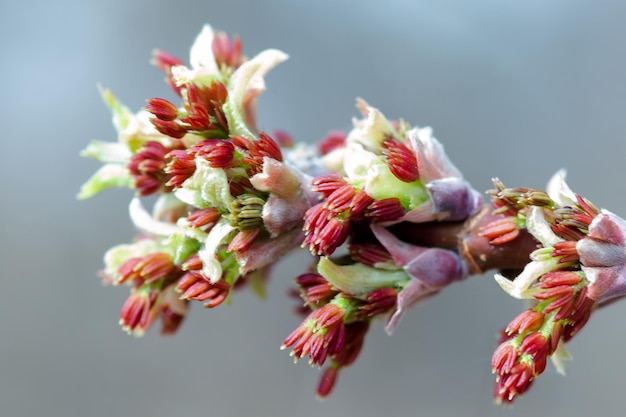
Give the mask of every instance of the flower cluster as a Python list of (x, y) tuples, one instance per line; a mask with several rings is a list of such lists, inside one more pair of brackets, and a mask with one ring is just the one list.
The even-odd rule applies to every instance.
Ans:
[[(277, 135), (282, 143), (278, 143), (269, 135), (256, 129), (256, 98), (264, 89), (263, 76), (275, 65), (287, 58), (278, 50), (267, 50), (249, 60), (241, 54), (241, 44), (238, 39), (230, 40), (224, 33), (215, 33), (207, 24), (198, 36), (191, 50), (189, 68), (179, 59), (160, 51), (155, 52), (154, 63), (165, 72), (167, 82), (183, 102), (178, 106), (163, 98), (151, 98), (143, 110), (134, 115), (106, 89), (100, 90), (113, 115), (113, 122), (118, 131), (118, 143), (93, 141), (82, 154), (104, 162), (104, 166), (83, 186), (79, 198), (88, 198), (109, 187), (122, 186), (134, 188), (137, 195), (130, 204), (131, 219), (140, 232), (137, 242), (112, 248), (105, 257), (104, 282), (131, 285), (131, 294), (121, 312), (121, 323), (124, 329), (137, 335), (144, 333), (156, 318), (162, 318), (165, 333), (172, 333), (185, 315), (188, 300), (200, 301), (209, 308), (224, 303), (239, 278), (259, 279), (275, 260), (302, 241), (302, 217), (310, 204), (296, 171), (285, 164), (280, 145), (291, 145), (284, 134)], [(146, 210), (140, 197), (157, 196), (152, 213)]]
[(497, 401), (509, 403), (528, 390), (536, 377), (544, 371), (548, 358), (552, 358), (559, 372), (563, 373), (562, 359), (568, 357), (563, 345), (583, 328), (595, 308), (602, 302), (624, 294), (626, 290), (623, 271), (626, 223), (610, 212), (600, 211), (589, 201), (571, 191), (564, 180), (564, 171), (560, 171), (550, 182), (546, 192), (524, 188), (506, 189), (498, 180), (493, 194), (495, 211), (503, 216), (484, 227), (483, 232), (495, 246), (515, 239), (519, 228), (526, 228), (538, 241), (538, 248), (530, 254), (531, 262), (512, 280), (500, 274), (495, 279), (506, 292), (517, 298), (530, 300), (530, 307), (510, 322), (504, 331), (503, 337), (493, 356), (492, 368), (496, 376), (495, 396)]
[[(384, 318), (390, 335), (408, 308), (433, 296), (451, 284), (489, 269), (501, 269), (495, 280), (512, 297), (529, 300), (529, 307), (506, 326), (492, 359), (496, 401), (509, 403), (528, 390), (551, 358), (562, 372), (562, 359), (568, 357), (563, 345), (583, 328), (595, 308), (626, 294), (626, 221), (570, 191), (560, 171), (544, 191), (525, 188), (507, 188), (496, 179), (490, 207), (465, 179), (428, 128), (411, 127), (405, 120), (390, 121), (378, 110), (359, 98), (356, 105), (361, 114), (348, 133), (333, 131), (315, 147), (293, 143), (285, 132), (269, 134), (257, 128), (256, 99), (265, 88), (264, 74), (288, 57), (280, 51), (269, 49), (250, 59), (242, 55), (241, 40), (216, 32), (206, 25), (191, 48), (189, 64), (160, 50), (155, 53), (153, 63), (166, 74), (166, 81), (181, 102), (177, 104), (163, 98), (152, 98), (138, 113), (132, 113), (105, 88), (99, 89), (112, 114), (118, 142), (94, 141), (81, 153), (105, 164), (83, 185), (78, 198), (89, 198), (110, 187), (126, 187), (136, 190), (128, 211), (139, 233), (132, 243), (115, 246), (105, 254), (104, 283), (130, 286), (130, 294), (119, 315), (122, 329), (139, 337), (160, 320), (162, 334), (172, 334), (179, 328), (193, 300), (213, 309), (229, 300), (234, 289), (249, 281), (260, 291), (270, 268), (286, 253), (302, 245), (315, 257), (311, 269), (296, 277), (298, 309), (305, 319), (281, 344), (297, 360), (306, 356), (310, 365), (324, 367), (317, 390), (319, 398), (331, 394), (340, 371), (356, 361), (373, 319)], [(148, 195), (154, 200), (151, 211), (144, 207)]]
[(387, 317), (387, 332), (392, 333), (408, 307), (435, 294), (451, 283), (466, 278), (469, 272), (465, 261), (453, 250), (406, 242), (400, 239), (394, 231), (394, 225), (432, 223), (440, 226), (465, 220), (476, 213), (482, 205), (481, 197), (462, 177), (458, 170), (447, 157), (441, 145), (433, 136), (430, 128), (412, 128), (404, 121), (389, 121), (380, 111), (358, 99), (357, 106), (364, 118), (354, 120), (354, 127), (348, 134), (332, 133), (320, 143), (321, 164), (329, 172), (316, 176), (311, 183), (312, 190), (317, 193), (319, 201), (306, 211), (303, 231), (306, 236), (303, 243), (318, 259), (316, 273), (302, 275), (297, 279), (304, 307), (312, 310), (302, 323), (283, 343), (283, 347), (291, 347), (295, 359), (308, 355), (310, 364), (322, 366), (328, 356), (332, 363), (323, 371), (318, 388), (318, 396), (327, 396), (335, 384), (339, 370), (349, 365), (356, 359), (371, 320), (378, 316)]

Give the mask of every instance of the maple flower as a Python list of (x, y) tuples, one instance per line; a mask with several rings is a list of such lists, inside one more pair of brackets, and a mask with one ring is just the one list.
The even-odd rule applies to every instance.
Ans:
[(449, 159), (442, 146), (432, 135), (432, 128), (411, 128), (405, 121), (391, 122), (377, 109), (370, 106), (363, 100), (359, 99), (357, 105), (364, 119), (354, 121), (354, 127), (347, 136), (343, 147), (336, 146), (333, 150), (324, 156), (323, 161), (328, 168), (345, 176), (348, 183), (361, 185), (367, 194), (377, 201), (392, 198), (398, 198), (407, 213), (403, 217), (393, 220), (397, 222), (403, 221), (422, 222), (436, 220), (461, 220), (476, 212), (480, 206), (483, 198), (463, 178), (461, 173)]
[[(387, 333), (392, 334), (406, 310), (481, 269), (479, 265), (511, 265), (505, 249), (514, 250), (523, 261), (530, 252), (528, 263), (519, 271), (499, 271), (494, 280), (511, 296), (529, 301), (529, 307), (506, 325), (490, 363), (496, 379), (494, 393), (497, 402), (510, 403), (530, 389), (551, 358), (560, 373), (568, 356), (563, 346), (585, 326), (595, 308), (626, 294), (626, 221), (610, 211), (600, 210), (566, 186), (564, 170), (557, 173), (544, 191), (527, 188), (507, 188), (495, 178), (491, 214), (477, 191), (465, 180), (429, 127), (414, 127), (402, 120), (390, 121), (378, 110), (359, 98), (356, 105), (362, 116), (348, 133), (333, 131), (316, 146), (294, 143), (290, 136), (280, 130), (270, 135), (257, 128), (256, 99), (265, 89), (264, 76), (288, 55), (270, 48), (249, 59), (242, 54), (242, 42), (205, 24), (191, 47), (188, 64), (166, 52), (156, 51), (152, 62), (166, 74), (166, 81), (181, 101), (177, 104), (159, 97), (149, 99), (144, 109), (134, 114), (103, 87), (99, 91), (112, 114), (118, 140), (112, 142), (92, 141), (81, 154), (104, 164), (81, 188), (78, 198), (89, 198), (110, 187), (126, 187), (136, 190), (129, 206), (129, 216), (138, 233), (135, 242), (115, 246), (105, 253), (103, 283), (128, 287), (131, 292), (121, 308), (119, 321), (124, 331), (139, 337), (160, 320), (162, 334), (174, 334), (183, 322), (190, 303), (199, 302), (210, 309), (228, 302), (234, 291), (247, 281), (260, 295), (269, 269), (285, 254), (302, 244), (315, 256), (316, 267), (296, 277), (301, 304), (297, 310), (307, 317), (282, 343), (296, 360), (307, 356), (311, 365), (323, 367), (316, 392), (321, 399), (333, 392), (340, 371), (356, 361), (373, 320), (385, 318)], [(465, 241), (465, 233), (478, 238), (480, 249)], [(152, 207), (144, 203), (152, 195)]]
[[(392, 273), (385, 277), (372, 275), (377, 273), (375, 269), (359, 265), (339, 266), (327, 261), (319, 270), (320, 274), (308, 273), (299, 276), (296, 280), (300, 288), (300, 295), (304, 300), (303, 309), (309, 308), (313, 310), (306, 318), (285, 340), (281, 348), (292, 348), (291, 355), (297, 360), (304, 356), (309, 356), (309, 364), (321, 366), (330, 358), (330, 364), (322, 371), (317, 390), (318, 397), (323, 398), (331, 393), (336, 383), (340, 370), (354, 363), (360, 352), (371, 321), (379, 316), (388, 314), (396, 304), (398, 292), (398, 276)], [(334, 270), (335, 281), (330, 282), (322, 275)]]
[(287, 55), (280, 51), (273, 49), (266, 50), (249, 60), (241, 58), (236, 58), (238, 51), (232, 51), (230, 57), (225, 56), (225, 35), (220, 33), (216, 35), (210, 25), (205, 25), (192, 46), (190, 53), (190, 60), (191, 68), (184, 65), (176, 65), (171, 68), (172, 79), (177, 87), (185, 87), (191, 85), (209, 87), (215, 82), (220, 82), (227, 86), (229, 94), (224, 106), (224, 112), (232, 133), (251, 138), (256, 130), (256, 97), (265, 90), (264, 75), (279, 63), (287, 59)]
[(314, 255), (329, 256), (348, 239), (354, 229), (364, 222), (380, 224), (387, 226), (404, 221), (419, 223), (434, 221), (456, 221), (465, 219), (477, 212), (482, 203), (482, 198), (462, 177), (460, 172), (449, 159), (440, 143), (433, 137), (431, 128), (411, 128), (405, 121), (391, 122), (379, 110), (370, 106), (363, 100), (359, 99), (356, 104), (364, 119), (354, 119), (354, 127), (344, 138), (335, 133), (325, 143), (321, 163), (331, 172), (315, 177), (312, 189), (320, 194), (321, 201), (306, 213), (304, 230), (306, 234), (305, 243)]
[(563, 345), (582, 329), (589, 319), (595, 307), (605, 301), (626, 295), (623, 272), (626, 267), (625, 244), (626, 222), (614, 214), (605, 210), (599, 210), (587, 200), (571, 191), (565, 182), (565, 171), (559, 171), (550, 181), (543, 197), (540, 191), (525, 189), (505, 189), (501, 187), (494, 193), (497, 211), (503, 202), (515, 209), (526, 228), (541, 246), (530, 255), (531, 260), (517, 277), (511, 280), (500, 274), (496, 274), (496, 280), (505, 291), (514, 297), (533, 300), (532, 307), (512, 321), (506, 328), (506, 336), (494, 354), (492, 365), (497, 380), (495, 393), (497, 401), (510, 402), (527, 390), (537, 376), (543, 372), (547, 358), (551, 356), (559, 372), (563, 372), (561, 360), (568, 357)]
[[(82, 186), (78, 196), (79, 200), (90, 198), (107, 188), (116, 187), (133, 187), (135, 183), (132, 172), (133, 168), (129, 166), (134, 154), (141, 151), (144, 146), (150, 143), (169, 149), (173, 148), (175, 145), (171, 138), (159, 132), (150, 121), (151, 114), (144, 109), (134, 114), (125, 106), (107, 89), (99, 87), (101, 96), (112, 113), (114, 126), (118, 134), (118, 142), (106, 142), (94, 140), (81, 152), (81, 156), (95, 159), (105, 164)], [(135, 169), (139, 169), (137, 164), (141, 161), (135, 161)]]
[[(205, 25), (191, 47), (189, 68), (182, 60), (160, 51), (155, 52), (154, 63), (166, 73), (168, 83), (183, 101), (178, 106), (163, 98), (150, 98), (145, 108), (134, 115), (107, 90), (101, 88), (101, 94), (112, 112), (118, 138), (116, 143), (93, 141), (82, 154), (106, 164), (82, 187), (79, 198), (88, 198), (109, 187), (120, 186), (134, 188), (137, 192), (129, 206), (130, 219), (141, 234), (138, 242), (113, 248), (105, 256), (104, 282), (116, 284), (128, 283), (132, 288), (121, 317), (123, 328), (138, 335), (143, 334), (157, 317), (163, 317), (164, 333), (172, 333), (184, 318), (181, 306), (193, 299), (213, 308), (223, 303), (241, 278), (248, 278), (262, 284), (264, 272), (278, 258), (301, 243), (303, 216), (311, 204), (306, 187), (309, 179), (290, 163), (283, 162), (281, 147), (267, 134), (258, 131), (256, 124), (256, 98), (265, 88), (264, 77), (269, 70), (287, 58), (286, 54), (270, 48), (249, 60), (241, 54), (241, 42)], [(158, 196), (151, 211), (145, 208), (141, 198), (150, 195)], [(279, 136), (285, 144), (291, 143), (284, 133)], [(170, 299), (176, 293), (176, 303)]]

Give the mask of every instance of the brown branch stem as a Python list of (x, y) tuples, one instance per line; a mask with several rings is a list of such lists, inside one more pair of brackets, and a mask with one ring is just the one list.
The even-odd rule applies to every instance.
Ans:
[(390, 228), (394, 234), (403, 240), (419, 246), (438, 247), (456, 251), (467, 263), (470, 269), (470, 274), (480, 274), (492, 269), (505, 270), (521, 270), (529, 261), (529, 254), (538, 247), (538, 242), (524, 229), (520, 230), (519, 236), (507, 243), (496, 245), (492, 245), (489, 240), (480, 234), (481, 228), (496, 219), (497, 215), (492, 214), (493, 207), (485, 203), (478, 213), (464, 221), (456, 222), (431, 222), (418, 224), (412, 223), (403, 223)]

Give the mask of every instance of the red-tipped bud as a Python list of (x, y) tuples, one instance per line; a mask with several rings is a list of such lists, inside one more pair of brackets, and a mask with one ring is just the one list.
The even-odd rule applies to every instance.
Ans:
[(194, 152), (197, 156), (201, 156), (206, 159), (211, 167), (216, 168), (226, 168), (232, 165), (235, 149), (234, 145), (230, 141), (219, 139), (206, 139), (196, 144), (192, 147), (191, 152)]
[(195, 173), (196, 167), (195, 157), (193, 153), (191, 153), (186, 150), (173, 150), (165, 158), (169, 161), (165, 168), (165, 172), (170, 175), (170, 179), (167, 181), (166, 185), (171, 187), (180, 188), (184, 182)]
[(565, 241), (561, 242), (557, 242), (554, 246), (554, 248), (551, 255), (554, 257), (562, 257), (559, 260), (560, 263), (575, 262), (579, 260), (579, 256), (576, 247), (576, 241)]
[(184, 65), (183, 61), (173, 55), (156, 49), (153, 53), (153, 58), (151, 62), (166, 74), (167, 78), (166, 79), (168, 83), (174, 92), (181, 96), (181, 88), (177, 86), (173, 78), (171, 69), (175, 66)]
[(323, 370), (319, 380), (316, 393), (319, 398), (326, 398), (332, 392), (337, 381), (340, 368), (338, 365), (332, 364)]
[(355, 221), (361, 219), (365, 215), (367, 207), (374, 202), (374, 199), (366, 193), (365, 189), (360, 189), (354, 196), (350, 204), (350, 220)]
[(139, 151), (132, 156), (128, 166), (130, 172), (134, 178), (134, 185), (139, 195), (144, 196), (150, 195), (160, 191), (167, 181), (168, 177), (165, 171), (166, 165), (166, 156), (170, 150), (160, 143), (153, 141), (149, 141)]
[(172, 260), (169, 254), (162, 252), (157, 252), (140, 257), (130, 258), (121, 265), (118, 270), (118, 278), (114, 284), (121, 284), (125, 282), (130, 281), (137, 285), (145, 283), (153, 283), (168, 276), (176, 275), (177, 269)]
[(344, 179), (340, 174), (330, 173), (332, 174), (327, 174), (316, 177), (312, 182), (312, 190), (321, 194), (323, 198), (328, 198), (332, 194), (338, 189), (346, 184)]
[(348, 247), (348, 250), (353, 260), (359, 263), (374, 267), (383, 267), (388, 265), (391, 266), (395, 264), (391, 255), (380, 243), (359, 243), (351, 242)]
[(176, 285), (176, 290), (181, 293), (181, 298), (189, 300), (194, 300), (206, 303), (203, 305), (208, 308), (213, 308), (223, 303), (227, 299), (232, 286), (222, 279), (215, 283), (211, 283), (208, 279), (202, 272), (202, 263), (197, 254), (194, 254), (183, 263), (182, 268), (188, 272), (179, 279)]
[[(329, 256), (340, 246), (345, 242), (349, 232), (349, 223), (342, 220), (336, 217), (320, 216), (321, 221), (317, 222), (313, 227), (308, 227), (305, 221), (305, 233), (307, 234), (302, 246), (309, 246), (311, 253), (318, 256)], [(310, 213), (307, 210), (307, 215)]]
[(544, 274), (541, 278), (537, 286), (540, 288), (546, 289), (554, 287), (567, 286), (574, 286), (578, 284), (581, 280), (581, 273), (572, 271), (555, 271)]
[(322, 365), (328, 356), (334, 355), (342, 349), (345, 341), (345, 326), (343, 322), (345, 311), (335, 304), (327, 304), (312, 312), (299, 327), (286, 338), (281, 348), (284, 349), (289, 347), (293, 348), (291, 354), (297, 360), (304, 356), (309, 356), (311, 365)]
[(151, 62), (153, 64), (163, 71), (169, 73), (172, 67), (175, 66), (184, 65), (183, 61), (175, 56), (166, 52), (159, 50), (154, 50), (153, 53), (153, 58)]
[(156, 118), (152, 118), (151, 121), (155, 128), (161, 133), (167, 136), (174, 138), (179, 139), (183, 137), (187, 134), (187, 128), (181, 125), (174, 120), (169, 121), (163, 120)]
[(120, 313), (120, 324), (125, 332), (134, 333), (139, 336), (143, 335), (150, 327), (156, 317), (155, 305), (157, 300), (158, 294), (154, 292), (150, 291), (133, 290), (124, 304)]
[(336, 149), (341, 148), (345, 146), (346, 136), (345, 132), (339, 131), (332, 131), (323, 139), (317, 145), (319, 150), (322, 155), (326, 155)]
[(167, 121), (171, 121), (175, 120), (178, 116), (178, 110), (174, 104), (167, 100), (162, 98), (153, 98), (149, 100), (145, 108), (146, 110), (161, 120)]
[(279, 146), (285, 148), (292, 147), (295, 143), (291, 135), (287, 132), (283, 130), (275, 130), (272, 134)]
[(255, 144), (257, 149), (259, 153), (263, 155), (274, 159), (278, 161), (282, 161), (283, 159), (281, 150), (279, 145), (267, 134), (263, 132), (259, 134), (259, 140)]
[(557, 286), (551, 287), (535, 294), (533, 298), (540, 300), (547, 300), (553, 298), (573, 298), (576, 290), (572, 286), (564, 285)]
[(505, 374), (511, 371), (517, 362), (519, 355), (517, 350), (508, 340), (501, 343), (496, 349), (493, 354), (491, 363), (492, 367), (492, 372), (498, 374)]
[(369, 321), (356, 321), (346, 325), (345, 338), (345, 342), (342, 349), (333, 357), (330, 365), (323, 371), (318, 384), (317, 393), (318, 397), (323, 398), (327, 397), (333, 390), (338, 378), (338, 374), (340, 370), (352, 364), (357, 359), (359, 354), (362, 349), (366, 335), (369, 329)]
[(531, 309), (525, 311), (521, 313), (509, 323), (505, 330), (506, 334), (510, 336), (517, 333), (533, 332), (539, 329), (543, 323), (545, 318), (544, 314), (540, 312)]
[(358, 313), (359, 317), (368, 318), (372, 318), (378, 315), (387, 313), (396, 306), (397, 296), (397, 291), (393, 288), (381, 288), (370, 291), (365, 297), (365, 304), (360, 307)]
[(228, 249), (229, 252), (243, 252), (249, 249), (255, 241), (261, 232), (261, 228), (256, 228), (252, 229), (239, 231), (229, 244)]
[(495, 395), (495, 399), (497, 403), (511, 403), (515, 397), (524, 393), (530, 388), (534, 380), (532, 367), (521, 362), (516, 365), (509, 373), (503, 375), (497, 380), (494, 391)]
[(325, 278), (320, 275), (311, 273), (301, 275), (296, 278), (296, 282), (300, 288), (299, 296), (305, 301), (305, 305), (317, 305), (320, 303), (328, 303), (339, 293)]
[(419, 174), (416, 155), (404, 144), (401, 142), (389, 137), (382, 142), (383, 154), (386, 158), (390, 171), (400, 180), (407, 183), (415, 181), (419, 178)]
[(357, 191), (355, 187), (346, 183), (342, 186), (338, 188), (329, 196), (324, 204), (324, 206), (327, 210), (339, 213), (339, 212), (343, 212), (349, 209)]
[(223, 32), (217, 32), (213, 39), (212, 48), (215, 60), (219, 67), (227, 67), (233, 70), (239, 67), (243, 63), (244, 59), (241, 53), (242, 51), (242, 44), (239, 37), (235, 36), (231, 42), (227, 34)]
[(536, 332), (528, 335), (524, 338), (519, 348), (520, 352), (523, 354), (527, 354), (533, 356), (533, 360), (538, 357), (547, 357), (549, 350), (549, 340), (544, 337), (542, 333)]
[(375, 201), (368, 206), (364, 216), (370, 218), (374, 222), (384, 222), (397, 220), (405, 214), (405, 210), (398, 198), (394, 197)]
[(207, 233), (210, 231), (217, 222), (221, 216), (220, 212), (217, 208), (209, 207), (210, 208), (200, 209), (196, 210), (190, 213), (187, 218), (189, 225), (195, 228), (198, 228)]
[(569, 226), (569, 225), (562, 223), (555, 223), (550, 225), (551, 228), (554, 233), (567, 241), (577, 241), (582, 239), (587, 235), (578, 229), (579, 228)]
[(510, 242), (519, 236), (520, 233), (516, 217), (506, 216), (507, 217), (497, 218), (480, 229), (479, 234), (487, 238), (492, 245), (498, 245)]

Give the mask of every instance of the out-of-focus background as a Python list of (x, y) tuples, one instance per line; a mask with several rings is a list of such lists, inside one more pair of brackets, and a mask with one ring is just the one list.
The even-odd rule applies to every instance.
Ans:
[(308, 259), (298, 255), (280, 264), (264, 302), (243, 290), (230, 305), (207, 311), (197, 304), (175, 338), (160, 338), (155, 331), (138, 340), (121, 332), (116, 320), (128, 290), (101, 287), (97, 274), (106, 248), (130, 240), (134, 234), (125, 208), (132, 192), (114, 189), (84, 203), (74, 200), (79, 187), (100, 165), (77, 155), (90, 139), (115, 140), (109, 114), (96, 91), (96, 83), (103, 83), (131, 108), (139, 109), (148, 97), (171, 96), (160, 72), (148, 64), (151, 50), (157, 47), (186, 59), (191, 43), (205, 22), (242, 37), (248, 57), (267, 47), (281, 48), (292, 57), (267, 77), (268, 90), (260, 100), (260, 127), (287, 129), (297, 140), (316, 141), (333, 128), (349, 129), (356, 96), (362, 96), (391, 118), (402, 117), (418, 125), (432, 125), (452, 158), (478, 190), (488, 189), (495, 175), (511, 186), (542, 187), (557, 168), (568, 167), (570, 186), (599, 205), (626, 216), (625, 170), (626, 132), (626, 3), (618, 1), (564, 0), (385, 1), (122, 1), (79, 2), (34, 0), (3, 5), (0, 14), (0, 116), (1, 122), (0, 203), (0, 415), (5, 416), (285, 416), (353, 415), (438, 416), (622, 415), (626, 332), (626, 301), (598, 312), (569, 346), (575, 360), (568, 364), (568, 377), (559, 376), (551, 365), (512, 410), (493, 406), (490, 360), (499, 330), (525, 306), (503, 293), (488, 274), (456, 285), (407, 314), (393, 338), (384, 333), (381, 322), (373, 327), (358, 363), (343, 372), (334, 395), (323, 403), (313, 397), (319, 371), (297, 363), (277, 348), (299, 321), (285, 292)]

